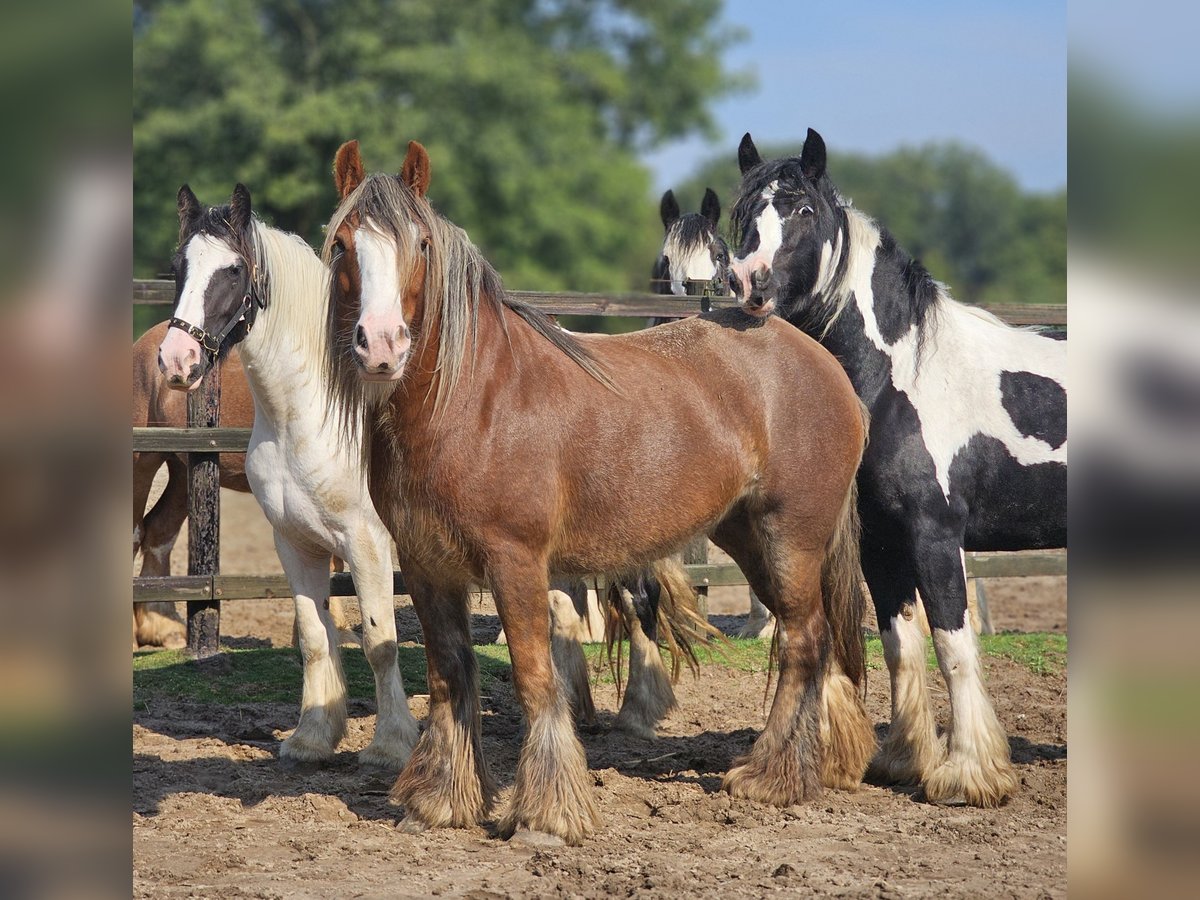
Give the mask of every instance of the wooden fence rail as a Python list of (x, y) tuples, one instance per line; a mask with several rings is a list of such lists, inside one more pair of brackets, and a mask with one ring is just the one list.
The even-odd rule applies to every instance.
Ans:
[[(189, 396), (189, 428), (133, 428), (133, 451), (187, 453), (189, 458), (189, 575), (133, 578), (133, 602), (186, 601), (188, 605), (188, 647), (199, 658), (218, 651), (220, 601), (291, 597), (291, 589), (283, 575), (219, 575), (219, 490), (215, 473), (218, 452), (246, 452), (251, 429), (216, 428), (220, 381), (209, 374), (199, 390)], [(586, 315), (682, 318), (705, 310), (736, 306), (732, 298), (676, 297), (651, 294), (552, 293), (509, 291), (511, 295), (551, 315)], [(966, 554), (966, 573), (972, 578), (1067, 574), (1066, 551), (1045, 552)], [(685, 570), (702, 596), (709, 587), (747, 584), (737, 565), (715, 565), (707, 563), (707, 543), (701, 538), (691, 543), (685, 553)], [(1066, 327), (1066, 305), (993, 305), (986, 308), (1010, 324)], [(174, 302), (174, 281), (159, 279), (133, 281), (133, 302), (137, 305), (168, 305)], [(350, 573), (331, 574), (331, 594), (347, 597), (355, 593)], [(405, 593), (402, 573), (395, 572), (394, 594)]]

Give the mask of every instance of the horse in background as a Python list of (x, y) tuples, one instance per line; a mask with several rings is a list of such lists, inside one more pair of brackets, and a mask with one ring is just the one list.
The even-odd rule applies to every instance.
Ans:
[[(188, 512), (188, 490), (185, 454), (134, 451), (132, 473), (133, 497), (133, 556), (143, 555), (140, 576), (170, 576), (170, 557)], [(158, 365), (158, 349), (167, 333), (167, 321), (152, 326), (132, 346), (132, 427), (187, 427), (187, 406), (184, 394), (169, 389)], [(186, 644), (186, 627), (172, 602), (134, 603), (133, 650), (145, 645), (179, 649)], [(236, 348), (221, 360), (222, 384), (219, 424), (223, 427), (251, 428), (254, 417), (253, 399)], [(244, 454), (224, 453), (218, 456), (220, 487), (249, 494), (250, 488), (244, 469)], [(330, 597), (330, 611), (344, 642), (352, 638), (342, 609), (341, 598)], [(168, 477), (163, 491), (148, 511), (147, 505), (157, 473), (165, 464)], [(342, 571), (341, 559), (334, 559), (333, 569)], [(298, 637), (294, 628), (293, 645), (298, 646)]]
[(249, 191), (239, 183), (228, 206), (204, 207), (185, 184), (178, 193), (180, 241), (173, 263), (177, 292), (174, 314), (159, 349), (160, 364), (169, 386), (181, 392), (196, 389), (206, 371), (238, 347), (254, 405), (253, 429), (245, 459), (245, 477), (274, 532), (275, 546), (294, 596), (299, 643), (304, 666), (300, 722), (280, 748), (280, 758), (321, 762), (332, 757), (346, 727), (346, 685), (340, 658), (338, 627), (331, 615), (329, 571), (334, 554), (347, 562), (353, 574), (362, 615), (362, 645), (376, 682), (377, 718), (373, 740), (358, 756), (362, 763), (398, 770), (405, 764), (417, 740), (418, 727), (410, 712), (398, 665), (390, 539), (368, 496), (360, 448), (339, 440), (327, 400), (324, 325), (328, 271), (302, 239), (266, 225), (253, 216)]
[[(870, 413), (870, 437), (858, 477), (862, 566), (875, 606), (892, 687), (892, 724), (872, 767), (872, 776), (888, 783), (920, 783), (929, 801), (995, 807), (1016, 790), (1018, 779), (1011, 763), (1008, 740), (984, 688), (977, 641), (968, 617), (963, 551), (1059, 548), (1066, 546), (1067, 437), (1066, 433), (1066, 343), (1033, 331), (1013, 328), (986, 312), (960, 304), (880, 226), (844, 199), (827, 176), (824, 139), (810, 128), (800, 157), (764, 162), (748, 133), (737, 151), (743, 179), (732, 217), (738, 248), (733, 267), (744, 310), (760, 318), (773, 312), (820, 340), (842, 364)], [(939, 741), (926, 684), (925, 642), (915, 611), (918, 590), (926, 609), (940, 669), (950, 691), (951, 721), (945, 748)]]
[(823, 784), (857, 787), (875, 742), (860, 696), (865, 670), (854, 479), (866, 437), (862, 406), (839, 364), (814, 341), (784, 323), (725, 310), (621, 336), (570, 335), (504, 292), (499, 277), (462, 232), (434, 211), (426, 199), (431, 165), (423, 146), (411, 142), (400, 175), (365, 175), (356, 141), (337, 153), (333, 174), (341, 201), (327, 229), (324, 252), (331, 265), (327, 363), (347, 442), (363, 441), (372, 500), (393, 534), (427, 644), (430, 716), (427, 728), (391, 794), (406, 809), (405, 830), (474, 825), (486, 816), (497, 792), (482, 751), (477, 663), (470, 647), (469, 586), (489, 583), (509, 639), (516, 693), (528, 722), (511, 797), (498, 832), (533, 843), (582, 841), (598, 824), (591, 780), (551, 652), (547, 596), (550, 574), (631, 573), (678, 550), (696, 533), (707, 533), (734, 558), (778, 620), (779, 681), (766, 727), (750, 752), (734, 762), (723, 783), (732, 794), (786, 806), (819, 795)]
[[(667, 190), (660, 200), (660, 217), (665, 231), (663, 245), (652, 269), (651, 292), (662, 295), (685, 296), (704, 292), (696, 282), (704, 282), (713, 287), (715, 293), (724, 294), (727, 289), (726, 274), (730, 259), (728, 246), (718, 229), (722, 209), (717, 194), (710, 188), (706, 188), (700, 212), (683, 215), (672, 190)], [(656, 318), (652, 324), (661, 324), (674, 320), (666, 318)]]
[[(664, 242), (651, 274), (651, 292), (662, 295), (684, 296), (702, 291), (706, 285), (714, 294), (723, 295), (728, 291), (729, 248), (719, 231), (721, 207), (718, 195), (710, 188), (706, 188), (699, 213), (683, 214), (672, 190), (667, 190), (660, 200), (660, 215), (664, 228)], [(750, 608), (748, 618), (738, 633), (739, 637), (771, 640), (775, 625), (774, 619), (751, 589), (749, 593)], [(648, 323), (654, 327), (674, 320), (670, 318), (654, 317)]]

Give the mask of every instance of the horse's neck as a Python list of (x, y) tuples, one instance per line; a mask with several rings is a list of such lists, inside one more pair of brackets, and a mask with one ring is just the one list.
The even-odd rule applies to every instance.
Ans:
[(327, 301), (327, 275), (325, 267), (307, 246), (283, 233), (258, 223), (259, 235), (268, 272), (270, 297), (265, 308), (259, 310), (251, 332), (240, 345), (241, 357), (255, 398), (256, 414), (269, 418), (277, 433), (296, 426), (311, 431), (313, 415), (322, 416), (328, 404), (325, 368), (325, 305)]
[[(897, 248), (880, 251), (883, 233), (872, 221), (853, 210), (848, 210), (846, 218), (847, 261), (835, 288), (822, 297), (811, 298), (809, 302), (824, 305), (819, 314), (809, 316), (804, 311), (792, 317), (792, 321), (821, 342), (842, 364), (861, 399), (870, 407), (889, 382), (892, 365), (917, 366), (917, 327), (908, 311), (911, 305), (905, 296), (876, 296), (877, 291), (895, 292), (907, 289), (907, 284), (901, 273), (906, 259)], [(888, 323), (881, 322), (876, 313), (887, 309)]]

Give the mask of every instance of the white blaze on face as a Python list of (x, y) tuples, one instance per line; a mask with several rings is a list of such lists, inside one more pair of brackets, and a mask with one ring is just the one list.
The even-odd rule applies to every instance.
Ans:
[[(237, 263), (240, 257), (223, 241), (206, 234), (200, 234), (190, 240), (184, 252), (186, 263), (185, 281), (174, 316), (200, 328), (205, 328), (206, 317), (204, 301), (208, 287), (216, 273)], [(191, 368), (200, 362), (202, 350), (197, 340), (179, 328), (169, 328), (160, 347), (160, 361), (164, 374), (178, 385), (182, 379), (190, 389), (199, 383), (199, 379), (190, 381)]]
[(736, 258), (730, 266), (741, 283), (743, 300), (750, 295), (751, 275), (759, 271), (769, 272), (772, 266), (774, 257), (782, 245), (782, 236), (783, 223), (773, 203), (774, 197), (778, 187), (778, 181), (773, 181), (763, 190), (761, 197), (767, 202), (754, 223), (758, 236), (758, 246), (745, 258)]
[[(399, 255), (396, 242), (367, 220), (355, 231), (355, 245), (361, 280), (360, 313), (355, 348), (361, 363), (368, 371), (398, 376), (403, 367), (404, 355), (410, 346), (404, 314)], [(418, 238), (416, 224), (409, 223), (414, 244)]]

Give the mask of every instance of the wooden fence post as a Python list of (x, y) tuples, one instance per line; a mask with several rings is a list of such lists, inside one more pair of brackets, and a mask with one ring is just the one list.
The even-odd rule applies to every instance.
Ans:
[[(188, 512), (189, 530), (188, 575), (208, 576), (211, 586), (213, 577), (219, 574), (219, 521), (220, 507), (218, 453), (192, 452), (188, 454)], [(197, 659), (205, 659), (219, 653), (220, 602), (210, 595), (208, 600), (187, 602), (187, 644), (190, 654)], [(220, 387), (220, 367), (214, 363), (199, 387), (188, 395), (188, 428), (216, 427), (219, 423)]]

